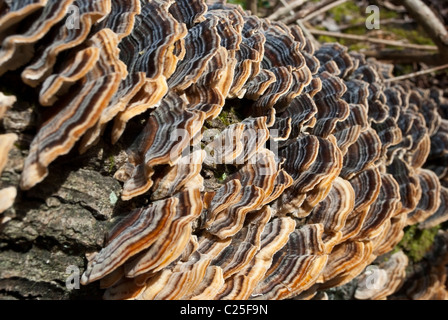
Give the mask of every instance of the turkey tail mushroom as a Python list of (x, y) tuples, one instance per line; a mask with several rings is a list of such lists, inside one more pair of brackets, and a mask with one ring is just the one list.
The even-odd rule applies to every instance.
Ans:
[[(59, 161), (78, 161), (71, 157), (76, 150), (104, 175), (111, 175), (122, 184), (121, 201), (114, 209), (122, 218), (110, 229), (102, 250), (90, 256), (80, 283), (85, 285), (99, 280), (105, 299), (310, 299), (329, 298), (329, 289), (344, 285), (358, 277), (355, 299), (405, 298), (410, 299), (446, 298), (446, 230), (448, 193), (448, 102), (442, 89), (422, 89), (410, 82), (390, 81), (393, 67), (352, 51), (337, 42), (316, 47), (298, 25), (290, 26), (254, 15), (224, 0), (112, 0), (15, 0), (0, 4), (0, 71), (2, 90), (10, 89), (17, 98), (0, 93), (0, 161), (0, 171), (5, 171), (0, 183), (0, 214), (16, 204), (17, 186), (9, 184), (8, 154), (15, 155), (14, 143), (25, 141), (34, 130), (18, 184), (23, 191), (37, 187)], [(414, 263), (401, 252), (391, 254), (408, 228), (441, 228), (423, 262)], [(37, 92), (24, 99), (31, 102), (39, 125), (21, 132), (10, 125), (22, 98), (8, 82), (11, 75)], [(98, 168), (106, 150), (119, 153), (116, 172), (115, 159), (108, 170)], [(378, 267), (382, 288), (368, 289), (369, 267)], [(419, 265), (410, 276), (404, 271), (409, 263)], [(27, 191), (17, 198), (28, 200)]]

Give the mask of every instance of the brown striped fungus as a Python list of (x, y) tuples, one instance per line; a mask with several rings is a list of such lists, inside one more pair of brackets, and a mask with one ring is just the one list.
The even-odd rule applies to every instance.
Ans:
[[(188, 0), (5, 0), (0, 8), (0, 75), (20, 68), (22, 83), (37, 89), (38, 105), (45, 111), (30, 146), (18, 186), (0, 190), (0, 213), (13, 204), (17, 189), (30, 190), (46, 178), (53, 162), (73, 151), (85, 153), (103, 139), (113, 144), (125, 138), (133, 141), (126, 150), (126, 163), (113, 175), (123, 186), (120, 200), (127, 203), (144, 197), (146, 203), (129, 212), (110, 230), (103, 248), (91, 256), (81, 279), (83, 286), (98, 280), (107, 299), (311, 299), (319, 292), (348, 283), (361, 274), (356, 299), (384, 299), (402, 287), (402, 294), (415, 297), (442, 295), (446, 269), (440, 267), (431, 279), (424, 272), (416, 273), (415, 280), (426, 284), (418, 288), (403, 283), (408, 258), (400, 251), (378, 266), (381, 287), (369, 289), (365, 270), (380, 256), (390, 252), (402, 238), (404, 227), (417, 224), (428, 229), (448, 220), (448, 119), (440, 108), (448, 103), (441, 90), (422, 90), (406, 83), (384, 82), (391, 77), (390, 67), (337, 44), (324, 44), (316, 49), (298, 26), (291, 27), (252, 15), (239, 6), (221, 1)], [(17, 137), (14, 133), (0, 134), (0, 172)], [(0, 117), (13, 107), (14, 97), (0, 93)], [(137, 134), (129, 126), (136, 117), (144, 124)], [(72, 6), (77, 7), (75, 18), (68, 11)]]

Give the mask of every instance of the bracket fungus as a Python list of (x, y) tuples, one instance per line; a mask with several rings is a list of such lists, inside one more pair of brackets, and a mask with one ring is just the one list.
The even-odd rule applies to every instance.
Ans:
[(361, 275), (355, 293), (355, 298), (361, 300), (384, 300), (391, 295), (398, 291), (403, 284), (405, 278), (406, 268), (408, 265), (408, 258), (401, 250), (391, 256), (389, 260), (382, 263), (378, 266), (372, 266), (372, 269), (367, 268), (366, 272)]
[[(13, 147), (18, 138), (17, 134), (13, 133), (7, 133), (5, 134), (0, 134), (0, 175), (4, 169), (8, 160), (8, 155), (10, 151)], [(12, 206), (14, 202), (17, 195), (17, 188), (14, 186), (8, 186), (8, 187), (0, 189), (0, 214), (2, 213)], [(8, 109), (12, 107), (17, 100), (16, 96), (8, 96), (0, 92), (0, 121), (1, 121)]]
[[(342, 285), (361, 275), (355, 299), (384, 299), (399, 291), (411, 298), (441, 297), (446, 276), (446, 261), (433, 274), (415, 273), (415, 286), (404, 283), (407, 258), (400, 251), (378, 266), (389, 280), (380, 289), (370, 290), (362, 271), (378, 257), (391, 251), (403, 236), (406, 225), (418, 225), (421, 229), (434, 227), (448, 220), (448, 98), (439, 90), (418, 88), (403, 82), (386, 82), (392, 68), (337, 44), (325, 44), (315, 49), (299, 27), (263, 19), (225, 1), (125, 0), (90, 1), (82, 0), (7, 0), (0, 12), (0, 75), (20, 68), (20, 80), (37, 90), (36, 111), (42, 116), (26, 157), (19, 185), (0, 189), (0, 214), (12, 205), (17, 191), (38, 187), (61, 156), (78, 151), (85, 153), (102, 140), (125, 148), (126, 158), (113, 176), (123, 184), (121, 203), (129, 204), (121, 220), (112, 227), (102, 250), (91, 256), (81, 280), (83, 285), (100, 281), (106, 299), (296, 299), (326, 296), (325, 290)], [(19, 136), (1, 131), (0, 140), (0, 171), (4, 169), (9, 151)], [(78, 28), (67, 28), (69, 5), (79, 8)], [(0, 94), (0, 120), (8, 111), (16, 99)], [(23, 19), (31, 19), (27, 28), (15, 28)], [(230, 109), (232, 121), (223, 118)]]

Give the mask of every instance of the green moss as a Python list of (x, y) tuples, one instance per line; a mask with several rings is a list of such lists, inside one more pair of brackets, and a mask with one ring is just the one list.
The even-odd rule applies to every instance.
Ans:
[(399, 18), (399, 14), (397, 12), (380, 7), (380, 17), (382, 20), (385, 19), (395, 19)]
[(227, 177), (227, 173), (225, 172), (221, 173), (215, 173), (215, 177), (219, 182), (223, 182), (225, 181)]
[(115, 157), (111, 155), (109, 158), (109, 167), (108, 169), (110, 174), (112, 172), (115, 166)]
[(418, 262), (422, 260), (425, 255), (431, 247), (434, 241), (435, 236), (440, 228), (440, 226), (422, 230), (418, 229), (417, 225), (413, 225), (405, 228), (404, 235), (402, 239), (399, 244), (395, 247), (393, 252), (399, 251), (401, 249), (408, 256), (410, 260), (414, 262)]
[(228, 164), (217, 164), (212, 170), (214, 177), (215, 178), (217, 182), (222, 183), (226, 182), (227, 179), (238, 171), (238, 167), (234, 165)]
[[(356, 3), (349, 1), (334, 8), (329, 11), (333, 18), (337, 23), (343, 23), (346, 16), (351, 16), (350, 23), (353, 24), (363, 23), (370, 14), (366, 13), (366, 7), (359, 7)], [(384, 8), (380, 8), (380, 20), (389, 19), (394, 19), (399, 18), (399, 13)]]
[(231, 124), (230, 121), (229, 116), (229, 112), (224, 110), (219, 114), (218, 118), (225, 126), (229, 126)]
[(317, 40), (321, 43), (331, 43), (338, 42), (337, 38), (334, 37), (321, 35), (322, 36), (319, 36)]
[(267, 0), (258, 0), (258, 7), (263, 8), (270, 8), (271, 6), (270, 2)]
[[(360, 36), (366, 35), (368, 30), (364, 27), (366, 26), (360, 26), (356, 27), (351, 27), (347, 29), (346, 29), (345, 33), (356, 35), (362, 35)], [(354, 40), (350, 40), (351, 42), (356, 41)]]
[(15, 142), (14, 145), (15, 148), (21, 151), (24, 151), (29, 149), (29, 147), (25, 145), (24, 144), (19, 142)]
[(368, 49), (370, 48), (369, 45), (365, 44), (366, 43), (358, 42), (360, 43), (353, 44), (348, 46), (350, 52), (351, 51), (360, 51), (364, 49)]
[(398, 76), (408, 74), (414, 72), (414, 68), (413, 65), (409, 64), (396, 64), (393, 71), (395, 76)]
[(395, 35), (399, 39), (407, 39), (410, 43), (424, 45), (434, 45), (433, 41), (421, 30), (420, 29), (410, 30), (409, 30), (402, 28), (388, 26), (384, 26), (384, 30), (390, 33)]
[[(329, 10), (329, 15), (339, 24), (344, 24), (348, 23), (355, 26), (347, 28), (344, 32), (345, 33), (357, 35), (365, 35), (368, 31), (365, 26), (364, 23), (369, 15), (365, 11), (365, 7), (360, 7), (353, 2), (347, 2)], [(395, 35), (395, 38), (399, 40), (404, 39), (408, 40), (410, 43), (424, 45), (435, 45), (432, 41), (421, 28), (410, 30), (404, 28), (391, 25), (381, 25), (381, 29), (391, 35)], [(340, 39), (324, 36), (320, 36), (318, 41), (325, 42), (333, 42), (337, 41), (341, 44), (348, 46), (352, 50), (359, 50), (358, 46), (350, 47), (356, 44), (356, 41), (345, 39)], [(380, 7), (380, 20), (395, 19), (400, 17), (398, 13)], [(361, 48), (366, 47), (362, 43)], [(350, 17), (348, 22), (346, 17)], [(323, 28), (315, 27), (318, 29), (325, 29)], [(396, 49), (398, 47), (392, 47)]]
[(352, 23), (356, 23), (361, 21), (365, 19), (364, 15), (362, 13), (361, 15), (360, 7), (353, 2), (350, 1), (342, 4), (330, 10), (329, 11), (333, 18), (337, 23), (345, 23), (344, 18), (348, 16), (350, 16), (353, 18), (349, 21)]
[(208, 121), (208, 124), (207, 124), (209, 128), (213, 128), (214, 126), (212, 122), (214, 121), (218, 121), (225, 127), (226, 127), (232, 124), (241, 122), (245, 117), (241, 114), (240, 113), (235, 106), (230, 106), (226, 105), (217, 117), (217, 118), (211, 121)]
[(246, 8), (246, 1), (242, 0), (229, 0), (226, 2), (233, 4), (241, 5), (245, 10)]
[[(347, 46), (350, 51), (359, 51), (363, 49), (369, 49), (370, 47), (367, 43), (354, 40), (346, 39), (343, 38), (339, 39), (334, 37), (328, 36), (318, 36), (317, 40), (322, 43), (332, 43), (337, 42), (342, 45)], [(353, 31), (352, 34), (356, 34)]]

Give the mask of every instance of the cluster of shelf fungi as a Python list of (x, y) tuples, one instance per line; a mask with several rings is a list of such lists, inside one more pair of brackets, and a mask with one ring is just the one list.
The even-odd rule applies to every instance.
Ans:
[[(437, 236), (438, 252), (436, 262), (415, 276), (410, 286), (405, 284), (408, 257), (400, 250), (378, 265), (381, 285), (369, 286), (361, 273), (379, 257), (392, 251), (403, 237), (404, 227), (433, 228), (448, 219), (448, 101), (441, 90), (415, 88), (409, 83), (383, 81), (392, 77), (392, 66), (375, 61), (335, 43), (314, 48), (298, 26), (290, 27), (251, 15), (238, 6), (219, 1), (189, 0), (5, 0), (0, 8), (0, 75), (20, 68), (22, 83), (35, 89), (46, 115), (33, 139), (22, 172), (20, 185), (0, 190), (0, 212), (13, 205), (18, 189), (27, 190), (36, 187), (47, 177), (50, 164), (76, 147), (83, 154), (107, 135), (113, 144), (125, 135), (131, 119), (147, 114), (144, 128), (127, 151), (128, 161), (113, 176), (123, 183), (122, 201), (132, 201), (138, 197), (149, 198), (149, 204), (130, 212), (110, 230), (104, 249), (91, 256), (81, 280), (84, 285), (99, 280), (106, 299), (310, 299), (322, 296), (325, 290), (346, 284), (361, 274), (355, 297), (359, 299), (384, 299), (401, 289), (403, 298), (447, 299), (446, 276), (448, 234), (442, 229)], [(206, 125), (230, 105), (237, 106), (239, 121), (233, 121), (204, 143)], [(18, 136), (12, 132), (0, 135), (0, 171)], [(208, 184), (202, 169), (213, 170), (232, 168), (220, 183)], [(0, 118), (13, 107), (16, 97), (0, 93)], [(76, 16), (66, 14), (74, 6)]]

